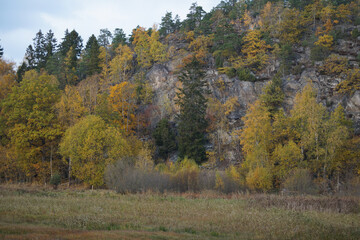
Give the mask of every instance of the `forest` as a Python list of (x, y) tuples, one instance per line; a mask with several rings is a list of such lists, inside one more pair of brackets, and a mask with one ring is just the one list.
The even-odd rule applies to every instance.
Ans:
[[(2, 57), (4, 50), (0, 45), (0, 181), (4, 183), (34, 182), (42, 184), (82, 184), (95, 188), (110, 188), (122, 193), (151, 191), (198, 192), (211, 189), (226, 193), (243, 191), (262, 192), (335, 193), (341, 192), (358, 193), (360, 184), (360, 136), (358, 115), (350, 113), (344, 103), (358, 96), (360, 89), (360, 42), (360, 0), (224, 0), (207, 13), (196, 3), (192, 4), (184, 21), (171, 12), (166, 12), (159, 25), (148, 29), (137, 26), (128, 37), (121, 28), (100, 30), (86, 41), (74, 30), (66, 30), (62, 39), (56, 39), (52, 30), (39, 30), (26, 50), (24, 60), (19, 67)], [(309, 78), (290, 101), (285, 87), (289, 78), (295, 78), (311, 67), (318, 76), (325, 76), (332, 81), (337, 81), (325, 95), (319, 94), (322, 90), (314, 79)], [(236, 94), (231, 94), (225, 78), (253, 86), (262, 86), (259, 94), (248, 104), (244, 104)], [(166, 69), (169, 82), (167, 91), (158, 89), (159, 83), (149, 78), (150, 74), (159, 69)], [(344, 42), (353, 44), (356, 53), (349, 57), (343, 46)], [(306, 64), (300, 64), (300, 51), (306, 58)], [(327, 96), (341, 99), (336, 102), (327, 101)], [(209, 74), (215, 72), (216, 80), (209, 80)], [(355, 112), (360, 113), (360, 105), (355, 105)], [(234, 120), (233, 115), (239, 112), (243, 114)], [(238, 110), (246, 105), (246, 111)]]

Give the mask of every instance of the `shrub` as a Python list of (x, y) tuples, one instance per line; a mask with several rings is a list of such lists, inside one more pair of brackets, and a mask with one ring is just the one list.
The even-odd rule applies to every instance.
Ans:
[(220, 73), (226, 74), (229, 78), (233, 78), (236, 77), (237, 73), (235, 68), (231, 67), (223, 67), (218, 69)]
[(319, 45), (316, 45), (311, 48), (310, 59), (313, 61), (322, 61), (328, 56), (330, 52), (329, 49), (323, 46)]
[(250, 170), (246, 177), (246, 180), (247, 184), (251, 189), (256, 190), (261, 190), (266, 192), (272, 188), (272, 176), (268, 169), (264, 167), (259, 167), (259, 166), (254, 169), (255, 170)]
[(302, 194), (313, 194), (317, 192), (317, 189), (315, 185), (312, 180), (309, 170), (305, 169), (294, 169), (289, 175), (284, 182), (283, 187), (287, 191), (289, 191)]
[(356, 40), (358, 36), (359, 37), (360, 36), (360, 32), (356, 27), (352, 32), (351, 34), (354, 39)]
[(55, 174), (51, 176), (50, 180), (50, 184), (54, 186), (52, 187), (55, 189), (57, 189), (58, 186), (61, 182), (61, 178), (60, 174), (56, 173)]
[(236, 70), (238, 78), (242, 81), (246, 81), (255, 82), (256, 80), (255, 76), (253, 75), (249, 69), (245, 68), (240, 68)]
[(180, 192), (192, 191), (193, 192), (199, 191), (198, 184), (198, 180), (199, 168), (195, 161), (192, 160), (187, 158), (184, 158), (181, 162), (177, 163), (177, 166), (175, 166), (176, 170), (171, 179), (172, 179), (172, 184), (174, 187), (174, 189)]
[(348, 68), (348, 59), (345, 57), (340, 56), (335, 54), (331, 54), (324, 62), (324, 65), (320, 67), (319, 68), (320, 72), (324, 74), (336, 76), (336, 75), (340, 75), (342, 73), (346, 72)]
[(168, 175), (155, 171), (143, 171), (145, 170), (135, 168), (133, 164), (130, 163), (123, 160), (120, 160), (114, 164), (107, 167), (105, 174), (105, 181), (108, 187), (115, 190), (119, 193), (136, 193), (149, 191), (160, 192), (170, 189), (170, 179)]

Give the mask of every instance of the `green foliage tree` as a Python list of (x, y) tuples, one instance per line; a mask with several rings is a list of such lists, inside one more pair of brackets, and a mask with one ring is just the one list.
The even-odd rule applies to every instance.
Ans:
[(198, 6), (196, 2), (194, 4), (193, 2), (189, 10), (191, 11), (187, 14), (187, 18), (183, 23), (186, 30), (187, 31), (192, 31), (199, 27), (204, 16), (206, 12), (205, 12), (201, 6)]
[(35, 52), (32, 45), (29, 45), (26, 50), (25, 57), (26, 62), (26, 66), (27, 70), (31, 69), (35, 69), (36, 68), (35, 57)]
[(282, 87), (282, 80), (279, 76), (275, 76), (269, 84), (265, 87), (264, 92), (261, 96), (260, 98), (265, 106), (267, 107), (270, 113), (272, 117), (280, 107), (283, 102), (285, 96)]
[(127, 41), (126, 35), (122, 28), (116, 28), (114, 31), (114, 32), (111, 45), (112, 45), (112, 50), (115, 51), (119, 46), (120, 45), (125, 45)]
[(57, 46), (57, 41), (55, 37), (54, 36), (54, 32), (53, 34), (52, 30), (49, 30), (47, 34), (45, 36), (45, 46), (44, 44), (45, 52), (45, 66), (47, 63), (52, 57), (55, 54)]
[(183, 68), (179, 77), (179, 81), (182, 83), (182, 88), (178, 89), (177, 98), (178, 96), (177, 104), (179, 105), (180, 111), (178, 118), (178, 128), (179, 136), (178, 138), (179, 154), (181, 158), (187, 157), (194, 160), (199, 164), (206, 160), (206, 153), (204, 144), (206, 143), (206, 139), (205, 134), (208, 123), (205, 118), (207, 105), (206, 106), (207, 101), (204, 95), (207, 93), (206, 86), (206, 82), (204, 79), (204, 74), (198, 61), (194, 58), (192, 62), (188, 64)]
[(83, 41), (80, 35), (74, 30), (73, 30), (69, 33), (68, 29), (67, 31), (66, 29), (65, 34), (65, 35), (61, 42), (59, 46), (59, 50), (64, 59), (68, 55), (70, 50), (74, 51), (73, 52), (71, 57), (69, 60), (69, 67), (70, 69), (75, 68), (77, 67), (77, 63), (79, 56), (80, 58), (82, 47), (83, 47), (82, 42)]
[(4, 50), (2, 46), (0, 44), (0, 57), (1, 59), (4, 53)]
[(90, 76), (94, 74), (100, 73), (101, 70), (100, 63), (101, 60), (99, 56), (100, 54), (100, 47), (96, 38), (93, 34), (89, 39), (86, 45), (83, 58), (84, 63), (85, 67), (85, 74), (86, 76)]
[(166, 159), (168, 158), (170, 153), (176, 150), (176, 146), (175, 135), (174, 130), (171, 128), (170, 123), (167, 118), (164, 118), (159, 121), (153, 134), (154, 139), (157, 146), (158, 147), (159, 155), (161, 158)]
[(109, 55), (109, 46), (113, 38), (112, 33), (106, 28), (104, 29), (100, 29), (100, 35), (98, 37), (98, 41), (100, 45), (100, 46), (104, 47), (105, 51), (105, 63), (106, 67), (108, 65)]
[(168, 34), (173, 33), (180, 28), (180, 20), (178, 15), (177, 14), (173, 20), (172, 13), (173, 12), (167, 12), (164, 17), (163, 16), (161, 20), (159, 32), (161, 36), (167, 36)]
[(45, 42), (45, 38), (41, 30), (38, 31), (40, 32), (38, 32), (33, 40), (34, 42), (34, 49), (35, 63), (35, 67), (39, 70), (45, 67), (46, 65), (46, 53)]

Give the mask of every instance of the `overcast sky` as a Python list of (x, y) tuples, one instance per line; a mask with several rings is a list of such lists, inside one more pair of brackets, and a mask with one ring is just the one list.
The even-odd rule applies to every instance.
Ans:
[(166, 12), (172, 12), (174, 17), (177, 13), (183, 21), (192, 3), (196, 1), (207, 13), (221, 1), (219, 0), (111, 0), (6, 0), (2, 0), (0, 11), (0, 44), (4, 49), (4, 58), (16, 62), (18, 65), (23, 59), (27, 46), (32, 43), (36, 33), (41, 29), (44, 34), (50, 29), (53, 31), (58, 42), (63, 38), (66, 28), (70, 31), (74, 29), (82, 36), (84, 46), (91, 34), (99, 35), (99, 30), (103, 28), (108, 28), (112, 33), (115, 28), (122, 28), (128, 36), (137, 25), (148, 28), (155, 24), (159, 24)]

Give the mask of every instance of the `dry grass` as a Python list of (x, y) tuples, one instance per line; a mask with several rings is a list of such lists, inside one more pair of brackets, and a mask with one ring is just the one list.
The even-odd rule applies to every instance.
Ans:
[(0, 186), (0, 238), (9, 239), (101, 239), (228, 239), (360, 239), (360, 214), (353, 212), (347, 213), (311, 208), (289, 208), (284, 205), (285, 199), (278, 198), (284, 203), (275, 205), (276, 199), (262, 200), (268, 196), (237, 195), (229, 196), (223, 195), (219, 196), (212, 192), (204, 194), (165, 195), (151, 194), (121, 195), (107, 190), (56, 190), (42, 189)]

